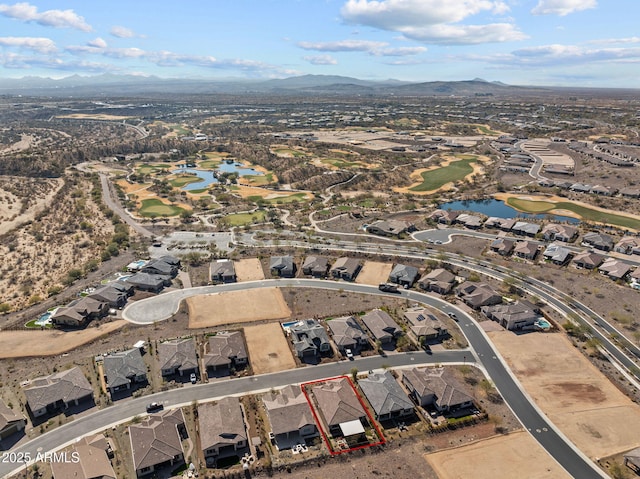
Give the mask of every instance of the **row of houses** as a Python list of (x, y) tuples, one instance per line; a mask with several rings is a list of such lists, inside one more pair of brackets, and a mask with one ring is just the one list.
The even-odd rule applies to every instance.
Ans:
[[(384, 349), (393, 349), (397, 339), (405, 333), (402, 328), (385, 310), (375, 309), (359, 317), (351, 316), (338, 317), (325, 321), (326, 329), (318, 320), (310, 319), (299, 321), (288, 328), (294, 351), (301, 361), (315, 361), (320, 357), (332, 354), (330, 338), (332, 338), (339, 353), (345, 355), (348, 349), (354, 354), (359, 354), (364, 350), (371, 349), (373, 343)], [(440, 341), (448, 336), (448, 331), (445, 325), (425, 307), (407, 309), (402, 317), (408, 326), (408, 332), (411, 338), (419, 344), (433, 340)]]
[(75, 328), (84, 327), (91, 321), (105, 317), (111, 309), (119, 309), (123, 308), (136, 289), (144, 291), (149, 291), (157, 293), (170, 284), (173, 277), (175, 277), (180, 266), (180, 260), (172, 256), (165, 256), (148, 262), (136, 273), (121, 280), (114, 281), (90, 291), (84, 296), (71, 302), (67, 305), (59, 308), (52, 314), (51, 319), (52, 324), (59, 327), (70, 327)]
[[(363, 265), (357, 259), (348, 257), (340, 257), (330, 266), (329, 258), (322, 256), (311, 255), (306, 257), (302, 267), (303, 274), (315, 277), (322, 278), (330, 276), (336, 279), (342, 279), (348, 281), (354, 281)], [(277, 256), (271, 257), (269, 265), (270, 272), (272, 276), (286, 278), (290, 278), (295, 276), (297, 269), (293, 256)]]

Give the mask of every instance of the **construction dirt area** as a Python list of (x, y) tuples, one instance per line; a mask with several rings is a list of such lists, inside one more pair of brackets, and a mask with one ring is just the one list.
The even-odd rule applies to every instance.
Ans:
[(189, 329), (205, 328), (231, 324), (243, 323), (264, 320), (284, 319), (291, 317), (291, 312), (279, 288), (263, 288), (254, 290), (225, 292), (196, 296), (186, 299), (189, 315)]
[(426, 459), (439, 479), (469, 478), (480, 479), (511, 479), (517, 477), (524, 477), (528, 479), (549, 478), (571, 478), (553, 458), (526, 432), (521, 431), (491, 438), (469, 445), (425, 455)]
[(561, 334), (544, 334), (536, 333), (517, 335), (507, 331), (487, 333), (529, 395), (555, 425), (561, 431), (581, 450), (592, 459), (609, 456), (640, 446), (640, 407), (621, 392)]
[(50, 329), (29, 331), (22, 330), (16, 331), (0, 331), (0, 359), (49, 356), (60, 355), (118, 330), (129, 323), (123, 320), (111, 321), (98, 326), (76, 331), (63, 331)]
[(285, 370), (295, 369), (296, 365), (281, 325), (276, 322), (244, 327), (244, 333), (249, 353), (251, 366), (253, 370), (254, 374), (260, 374)]
[(392, 269), (392, 265), (388, 263), (370, 261), (366, 261), (363, 266), (355, 281), (356, 283), (374, 285), (378, 285), (387, 281), (390, 273)]
[(246, 259), (242, 259), (234, 262), (235, 269), (238, 282), (246, 281), (261, 280), (265, 278), (261, 263), (258, 258), (250, 258)]

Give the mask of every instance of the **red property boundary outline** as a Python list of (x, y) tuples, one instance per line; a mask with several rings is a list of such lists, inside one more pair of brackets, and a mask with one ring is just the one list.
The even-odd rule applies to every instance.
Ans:
[[(302, 383), (300, 387), (309, 405), (319, 430), (331, 456), (333, 456), (358, 450), (375, 446), (386, 444), (386, 440), (376, 421), (373, 418), (369, 410), (365, 405), (363, 399), (355, 387), (351, 379), (345, 375)], [(306, 386), (311, 386), (315, 384), (325, 383), (339, 379), (346, 379), (360, 403), (368, 418), (370, 423), (375, 429), (380, 441), (372, 444), (363, 445), (337, 451), (333, 449), (312, 402), (306, 390)]]

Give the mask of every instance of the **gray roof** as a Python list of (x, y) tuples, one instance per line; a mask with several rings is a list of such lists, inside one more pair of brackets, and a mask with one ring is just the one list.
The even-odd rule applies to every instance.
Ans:
[(70, 451), (72, 455), (67, 457), (74, 458), (74, 460), (52, 461), (50, 463), (52, 474), (55, 479), (64, 479), (68, 478), (79, 479), (116, 479), (116, 474), (105, 449), (100, 448), (93, 444), (79, 442), (73, 445)]
[(348, 257), (341, 257), (336, 260), (331, 268), (332, 274), (334, 271), (338, 272), (342, 272), (352, 276), (357, 272), (360, 267), (360, 263), (357, 259)]
[(165, 341), (158, 344), (158, 358), (161, 370), (177, 368), (179, 370), (188, 370), (198, 368), (195, 346), (195, 340), (192, 338), (181, 338)]
[(309, 271), (313, 273), (320, 273), (325, 274), (328, 268), (328, 258), (321, 256), (317, 256), (311, 255), (306, 257), (302, 267), (303, 271)]
[(379, 309), (374, 309), (361, 317), (361, 319), (365, 325), (376, 339), (390, 339), (399, 334), (401, 330), (397, 324), (388, 313)]
[(168, 275), (159, 275), (142, 272), (139, 272), (125, 279), (126, 282), (134, 286), (141, 287), (146, 287), (157, 288), (163, 285), (166, 280), (171, 277)]
[(373, 222), (367, 226), (367, 232), (375, 233), (380, 232), (384, 234), (394, 235), (398, 235), (404, 232), (413, 225), (410, 222), (397, 220), (378, 220)]
[(127, 299), (127, 292), (121, 289), (116, 288), (109, 284), (102, 287), (98, 288), (90, 294), (89, 293), (88, 297), (99, 301), (105, 301), (109, 303), (116, 303)]
[(223, 331), (209, 337), (208, 346), (207, 350), (204, 355), (204, 362), (205, 366), (214, 366), (227, 365), (233, 360), (246, 360), (248, 356), (246, 350), (242, 334), (240, 331)]
[(292, 256), (275, 256), (271, 257), (270, 262), (270, 270), (278, 270), (281, 274), (286, 273), (293, 274), (294, 268), (294, 261)]
[(413, 409), (413, 404), (389, 371), (382, 374), (369, 374), (368, 378), (359, 380), (358, 384), (377, 415), (382, 416), (409, 409)]
[(565, 262), (572, 253), (569, 249), (556, 243), (551, 243), (553, 244), (548, 245), (543, 254), (544, 257), (551, 260), (555, 262), (561, 263)]
[(511, 229), (512, 231), (519, 232), (532, 236), (536, 234), (540, 231), (541, 227), (540, 225), (526, 222), (518, 221), (513, 226)]
[(455, 275), (445, 269), (441, 268), (437, 268), (424, 275), (420, 280), (420, 282), (440, 282), (453, 283), (455, 280)]
[(79, 367), (75, 367), (70, 369), (47, 376), (37, 378), (31, 381), (28, 386), (24, 391), (29, 407), (34, 411), (45, 408), (48, 405), (61, 401), (68, 403), (81, 400), (93, 395), (93, 388)]
[(477, 283), (466, 281), (457, 288), (458, 293), (465, 302), (473, 307), (478, 307), (489, 304), (494, 304), (502, 301), (502, 296), (495, 291), (491, 286), (485, 283)]
[(130, 378), (138, 376), (146, 376), (147, 370), (139, 349), (135, 348), (110, 354), (103, 359), (103, 367), (109, 388), (114, 388), (128, 384), (131, 382)]
[(436, 403), (441, 407), (449, 407), (464, 403), (469, 401), (473, 401), (473, 397), (465, 391), (468, 389), (459, 381), (455, 378), (449, 369), (443, 368), (411, 368), (413, 369), (403, 370), (402, 374), (412, 385), (416, 390), (420, 396), (426, 396), (433, 393), (436, 397)]
[(308, 402), (300, 387), (298, 386), (289, 385), (278, 392), (273, 393), (269, 393), (262, 398), (270, 421), (272, 432), (277, 435), (297, 431), (306, 425), (315, 424), (314, 418)]
[(146, 264), (140, 271), (149, 273), (153, 274), (157, 274), (172, 275), (176, 272), (177, 266), (166, 262), (162, 260), (158, 259), (159, 260), (153, 260)]
[(210, 267), (210, 275), (212, 278), (221, 276), (225, 277), (230, 276), (235, 276), (236, 275), (233, 261), (226, 259), (219, 259), (211, 262)]
[(167, 461), (174, 460), (175, 456), (183, 454), (182, 442), (178, 429), (178, 425), (184, 425), (184, 418), (181, 408), (150, 415), (146, 420), (139, 424), (130, 426), (129, 431), (134, 466), (136, 470), (161, 464)]
[(412, 285), (416, 280), (418, 278), (419, 272), (418, 268), (408, 265), (400, 264), (396, 264), (390, 273), (389, 277), (390, 281), (397, 283), (407, 283)]
[(445, 328), (441, 321), (435, 316), (429, 312), (426, 308), (418, 307), (405, 311), (404, 316), (405, 320), (411, 325), (411, 330), (417, 337), (434, 335), (441, 331), (443, 331)]
[(294, 348), (299, 353), (312, 349), (319, 353), (322, 344), (329, 344), (329, 339), (326, 331), (318, 321), (314, 319), (309, 319), (307, 320), (303, 320), (290, 327), (290, 331), (292, 335)]
[(332, 319), (327, 321), (327, 325), (333, 336), (333, 341), (339, 346), (348, 346), (365, 341), (367, 341), (367, 336), (353, 316), (341, 317)]
[(520, 328), (534, 324), (535, 321), (542, 317), (538, 308), (533, 304), (525, 300), (521, 300), (514, 303), (486, 306), (482, 307), (481, 310), (488, 318), (495, 320), (508, 329)]
[(311, 387), (318, 406), (326, 422), (330, 427), (339, 425), (341, 423), (362, 418), (367, 416), (350, 382), (347, 378), (338, 378), (340, 379), (329, 380), (321, 384)]
[(206, 403), (198, 405), (198, 418), (201, 442), (201, 449), (206, 450), (217, 446), (234, 445), (241, 441), (247, 441), (247, 435), (242, 411), (239, 400), (234, 397), (226, 397), (216, 402), (210, 403)]
[(0, 399), (0, 432), (8, 425), (17, 421), (24, 420), (24, 417), (17, 414), (11, 409), (6, 405), (2, 399)]
[(583, 242), (591, 245), (597, 248), (604, 249), (612, 249), (614, 242), (613, 238), (609, 235), (603, 233), (595, 232), (587, 232), (583, 237)]

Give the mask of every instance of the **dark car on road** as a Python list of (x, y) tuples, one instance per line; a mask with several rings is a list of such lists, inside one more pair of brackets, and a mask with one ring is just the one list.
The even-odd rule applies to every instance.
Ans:
[(158, 411), (163, 410), (164, 406), (160, 403), (156, 402), (152, 402), (146, 406), (146, 411), (149, 413), (157, 412)]

